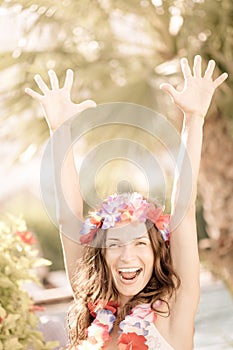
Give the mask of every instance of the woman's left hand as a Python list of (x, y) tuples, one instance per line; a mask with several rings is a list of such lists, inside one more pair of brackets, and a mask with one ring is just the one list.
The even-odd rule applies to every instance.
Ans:
[(203, 76), (202, 75), (202, 59), (200, 55), (196, 55), (194, 59), (193, 70), (193, 74), (186, 58), (181, 58), (181, 66), (184, 78), (184, 87), (182, 91), (178, 91), (170, 84), (162, 84), (160, 88), (168, 93), (171, 97), (176, 105), (182, 110), (184, 114), (189, 115), (194, 115), (205, 116), (207, 112), (216, 88), (219, 86), (227, 79), (228, 75), (226, 72), (222, 74), (213, 81), (213, 74), (215, 66), (215, 60), (210, 60)]

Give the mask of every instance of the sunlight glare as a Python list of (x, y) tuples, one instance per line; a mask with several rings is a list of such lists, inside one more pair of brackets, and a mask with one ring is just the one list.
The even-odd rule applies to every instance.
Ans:
[(19, 159), (20, 163), (25, 163), (31, 160), (37, 149), (37, 146), (34, 144), (30, 144), (24, 152), (20, 155)]
[(152, 0), (152, 4), (156, 7), (162, 6), (162, 0)]

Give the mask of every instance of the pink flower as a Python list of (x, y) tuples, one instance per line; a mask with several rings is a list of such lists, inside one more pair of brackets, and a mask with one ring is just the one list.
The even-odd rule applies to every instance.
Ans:
[(116, 313), (118, 306), (119, 308), (119, 303), (113, 301), (109, 301), (104, 307), (104, 309), (108, 310), (112, 312), (114, 314)]
[(99, 228), (100, 226), (101, 228), (102, 222), (101, 222), (99, 223), (98, 223), (96, 227), (90, 230), (91, 231), (87, 234), (83, 234), (80, 238), (81, 245), (82, 244), (87, 244), (93, 241), (93, 239), (94, 239), (97, 232)]
[(84, 244), (88, 244), (88, 243), (92, 242), (93, 238), (94, 240), (95, 232), (97, 231), (91, 230), (89, 234), (86, 234), (81, 237), (80, 238), (80, 243), (84, 245)]
[(111, 311), (114, 315), (115, 314), (117, 309), (119, 306), (119, 304), (113, 301), (110, 301), (106, 304), (104, 304), (103, 300), (98, 300), (94, 303), (90, 302), (88, 304), (88, 308), (90, 312), (90, 314), (94, 317), (96, 317), (96, 312), (99, 310), (103, 309)]
[(164, 215), (161, 215), (157, 218), (155, 223), (157, 227), (159, 230), (163, 230), (164, 228), (169, 226), (170, 219), (170, 215), (168, 214)]
[(24, 243), (32, 245), (33, 244), (37, 243), (37, 241), (34, 237), (32, 233), (33, 232), (27, 231), (16, 231), (16, 235), (19, 236)]
[(163, 211), (163, 208), (161, 207), (156, 207), (151, 203), (149, 203), (148, 209), (146, 215), (147, 219), (148, 219), (154, 223), (155, 223), (158, 228), (157, 223), (158, 221), (159, 223), (159, 220)]
[(104, 343), (110, 339), (108, 338), (110, 338), (108, 329), (109, 329), (108, 325), (104, 325), (96, 320), (88, 327), (88, 337), (89, 339), (93, 339), (93, 342), (100, 343)]
[(31, 312), (41, 311), (45, 311), (46, 310), (45, 307), (37, 305), (32, 305), (29, 310)]
[(148, 347), (145, 343), (146, 340), (144, 336), (140, 335), (137, 335), (137, 334), (133, 332), (134, 333), (128, 333), (126, 334), (122, 333), (119, 338), (117, 345), (118, 345), (120, 350), (147, 350), (148, 348)]
[(152, 310), (149, 304), (140, 304), (133, 308), (131, 312), (132, 316), (135, 316), (140, 318), (146, 321), (154, 323), (156, 321), (157, 317), (157, 316), (154, 310)]

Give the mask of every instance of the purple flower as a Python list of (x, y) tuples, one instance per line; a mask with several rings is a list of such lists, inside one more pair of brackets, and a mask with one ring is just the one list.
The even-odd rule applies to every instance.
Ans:
[(108, 327), (109, 332), (111, 332), (112, 328), (113, 328), (113, 324), (116, 318), (112, 312), (112, 311), (104, 309), (96, 311), (96, 319), (92, 322), (95, 323), (95, 321), (99, 322), (104, 325), (107, 325)]
[(120, 213), (115, 213), (117, 214), (108, 215), (104, 216), (104, 219), (102, 227), (103, 229), (107, 229), (115, 226), (115, 222), (119, 221)]
[(150, 322), (146, 321), (139, 317), (131, 315), (126, 316), (125, 320), (121, 322), (119, 326), (123, 333), (137, 333), (135, 334), (146, 336), (148, 333), (147, 328), (150, 324)]

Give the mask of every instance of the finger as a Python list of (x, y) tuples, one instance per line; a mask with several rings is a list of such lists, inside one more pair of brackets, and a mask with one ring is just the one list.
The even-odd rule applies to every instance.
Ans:
[(219, 86), (227, 79), (228, 75), (227, 73), (224, 73), (220, 75), (214, 82), (214, 87), (215, 89)]
[(200, 78), (202, 75), (202, 67), (201, 69), (202, 60), (200, 55), (196, 55), (194, 58), (193, 73), (194, 77)]
[(26, 93), (36, 100), (40, 102), (42, 101), (43, 96), (33, 90), (29, 88), (25, 88), (25, 93)]
[(52, 89), (55, 90), (59, 89), (59, 82), (56, 74), (53, 70), (49, 70), (48, 73), (50, 78), (51, 86)]
[(192, 73), (189, 65), (188, 62), (187, 58), (182, 58), (181, 61), (181, 67), (184, 77), (185, 81), (186, 80), (192, 76)]
[(215, 62), (214, 60), (210, 60), (208, 63), (204, 76), (205, 78), (210, 79), (212, 77), (214, 70), (215, 66)]
[(174, 101), (178, 93), (174, 87), (170, 84), (165, 83), (160, 85), (160, 89), (161, 89), (169, 94), (172, 100)]
[(66, 76), (64, 86), (65, 89), (70, 90), (71, 90), (71, 89), (73, 82), (73, 71), (70, 69), (69, 68), (66, 72)]
[(48, 87), (44, 82), (40, 75), (38, 73), (34, 78), (37, 84), (41, 91), (45, 94), (49, 91), (50, 91)]
[(89, 108), (93, 108), (96, 107), (96, 103), (92, 100), (88, 100), (84, 101), (79, 104), (80, 110), (84, 110)]

